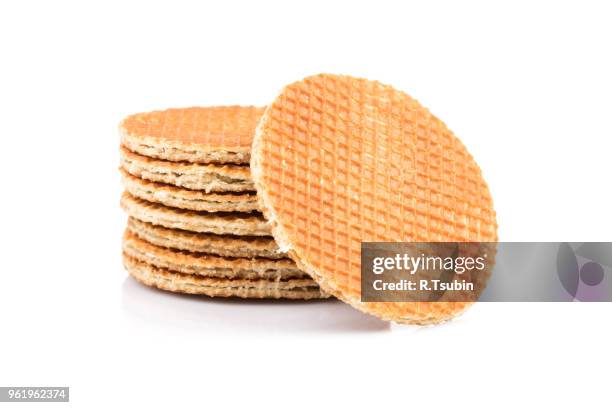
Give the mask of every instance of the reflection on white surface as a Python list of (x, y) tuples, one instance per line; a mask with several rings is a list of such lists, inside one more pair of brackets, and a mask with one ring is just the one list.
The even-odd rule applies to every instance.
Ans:
[(169, 326), (208, 331), (242, 331), (251, 333), (255, 331), (280, 332), (312, 331), (345, 332), (343, 331), (361, 332), (389, 330), (391, 324), (362, 313), (335, 299), (312, 301), (274, 300), (250, 300), (230, 298), (213, 298), (198, 296), (176, 294), (150, 288), (140, 284), (128, 277), (124, 282), (122, 290), (122, 304), (124, 313), (128, 318), (154, 325)]

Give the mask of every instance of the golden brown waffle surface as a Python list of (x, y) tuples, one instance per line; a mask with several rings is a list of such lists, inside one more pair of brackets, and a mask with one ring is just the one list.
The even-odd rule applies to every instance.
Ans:
[(132, 151), (146, 156), (175, 161), (187, 161), (195, 163), (248, 163), (253, 134), (264, 108), (235, 106), (222, 106), (220, 107), (203, 107), (177, 108), (136, 114), (129, 116), (121, 122), (120, 129), (122, 144)]
[(364, 303), (360, 301), (360, 242), (497, 241), (497, 226), (491, 196), (478, 166), (461, 141), (437, 118), (408, 95), (378, 82), (336, 75), (317, 75), (287, 86), (267, 109), (257, 129), (252, 150), (251, 169), (264, 214), (272, 225), (272, 233), (281, 247), (326, 290), (361, 310), (387, 320), (424, 324), (450, 319), (467, 308), (468, 303)]

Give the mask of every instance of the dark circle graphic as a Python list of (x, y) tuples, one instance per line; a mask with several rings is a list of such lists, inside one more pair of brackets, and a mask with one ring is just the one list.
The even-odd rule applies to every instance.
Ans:
[(590, 286), (595, 286), (602, 282), (604, 277), (604, 272), (603, 267), (599, 264), (595, 262), (587, 262), (581, 267), (580, 274), (581, 281)]

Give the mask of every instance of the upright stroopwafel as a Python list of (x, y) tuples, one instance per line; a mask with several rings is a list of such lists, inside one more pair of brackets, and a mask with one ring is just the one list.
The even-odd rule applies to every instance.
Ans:
[(265, 216), (272, 223), (272, 233), (281, 247), (289, 249), (289, 255), (327, 291), (361, 310), (387, 320), (424, 324), (447, 320), (465, 310), (470, 304), (459, 302), (361, 303), (360, 242), (497, 241), (497, 229), (491, 196), (478, 166), (462, 144), (443, 123), (408, 95), (378, 82), (344, 76), (318, 75), (287, 86), (265, 112), (256, 132), (252, 150), (251, 170)]

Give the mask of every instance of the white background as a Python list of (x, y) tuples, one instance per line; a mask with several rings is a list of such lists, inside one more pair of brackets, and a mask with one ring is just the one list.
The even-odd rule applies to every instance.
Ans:
[(20, 2), (0, 4), (1, 275), (0, 286), (0, 385), (71, 386), (71, 404), (77, 406), (242, 406), (560, 406), (610, 406), (609, 382), (612, 304), (478, 304), (454, 322), (427, 329), (384, 324), (336, 301), (311, 304), (206, 300), (170, 295), (144, 288), (129, 280), (120, 262), (120, 240), (126, 218), (119, 208), (118, 123), (126, 114), (155, 109), (196, 105), (267, 104), (285, 84), (319, 72), (350, 74), (390, 83), (421, 101), (462, 139), (481, 166), (495, 200), (501, 240), (612, 241), (610, 143), (612, 135), (612, 12), (605, 2), (507, 2), (505, 6), (488, 2), (383, 2), (251, 2), (138, 3)]

